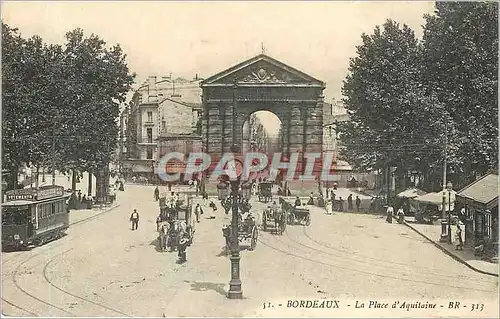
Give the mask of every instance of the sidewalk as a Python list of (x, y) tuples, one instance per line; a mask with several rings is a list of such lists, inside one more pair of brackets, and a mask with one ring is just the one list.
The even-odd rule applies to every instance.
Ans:
[(91, 219), (105, 213), (110, 211), (120, 206), (120, 205), (115, 202), (114, 203), (108, 206), (103, 206), (103, 208), (98, 207), (98, 206), (91, 209), (70, 210), (69, 219), (70, 225), (71, 225), (83, 222), (86, 220)]
[(464, 250), (455, 250), (455, 241), (451, 244), (444, 242), (439, 242), (441, 234), (441, 225), (435, 225), (417, 224), (408, 221), (404, 224), (434, 244), (438, 248), (451, 257), (467, 266), (468, 267), (478, 272), (498, 277), (499, 273), (499, 264), (484, 261), (475, 256), (473, 250), (468, 247), (464, 247)]

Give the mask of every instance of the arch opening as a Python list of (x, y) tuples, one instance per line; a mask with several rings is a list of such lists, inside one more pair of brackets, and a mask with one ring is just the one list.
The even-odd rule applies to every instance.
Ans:
[(241, 140), (242, 142), (242, 148), (243, 154), (250, 152), (261, 152), (270, 155), (278, 152), (282, 152), (284, 144), (283, 124), (279, 117), (271, 111), (264, 110), (260, 110), (251, 113), (243, 123)]

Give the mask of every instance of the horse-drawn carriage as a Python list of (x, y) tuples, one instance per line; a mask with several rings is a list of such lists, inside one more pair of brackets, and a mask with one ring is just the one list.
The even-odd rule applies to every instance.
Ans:
[(262, 226), (264, 231), (268, 230), (269, 225), (267, 224), (270, 223), (274, 228), (274, 233), (282, 235), (285, 230), (287, 222), (286, 213), (282, 208), (274, 207), (269, 207), (263, 211), (262, 218)]
[(310, 211), (308, 208), (303, 207), (299, 206), (295, 206), (289, 203), (286, 199), (280, 198), (280, 202), (282, 206), (282, 208), (286, 213), (287, 219), (287, 223), (292, 225), (297, 224), (309, 226), (311, 222)]
[(192, 213), (193, 207), (192, 202), (192, 198), (188, 198), (187, 203), (180, 201), (176, 203), (168, 202), (168, 204), (164, 198), (160, 198), (160, 214), (157, 221), (158, 243), (158, 247), (160, 251), (168, 250), (171, 251), (175, 251), (179, 246), (180, 240), (187, 234), (188, 241), (187, 246), (192, 245), (195, 230), (194, 229), (194, 224)]
[(258, 198), (260, 202), (264, 201), (266, 203), (272, 200), (272, 189), (273, 183), (271, 182), (260, 182), (258, 186)]
[[(242, 219), (240, 214), (239, 228), (238, 231), (238, 246), (240, 241), (246, 240), (250, 239), (250, 250), (254, 250), (257, 244), (258, 234), (258, 229), (254, 217), (249, 212), (244, 220)], [(222, 228), (223, 233), (223, 237), (225, 238), (226, 247), (226, 251), (230, 252), (231, 245), (232, 225), (230, 224)]]

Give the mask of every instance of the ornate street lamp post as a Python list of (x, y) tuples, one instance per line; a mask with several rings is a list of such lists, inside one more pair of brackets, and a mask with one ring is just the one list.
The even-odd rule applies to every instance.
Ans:
[(447, 230), (448, 236), (448, 243), (450, 244), (452, 243), (451, 228), (451, 199), (452, 183), (450, 182), (448, 182), (446, 186), (446, 187), (448, 191), (448, 232)]
[[(217, 185), (218, 197), (221, 201), (222, 204), (227, 214), (231, 209), (232, 215), (230, 237), (230, 244), (231, 254), (230, 258), (231, 264), (231, 279), (229, 285), (229, 289), (227, 297), (230, 299), (242, 299), (243, 295), (242, 292), (240, 274), (240, 250), (238, 234), (239, 232), (239, 216), (248, 210), (248, 201), (251, 195), (251, 186), (247, 184), (241, 185), (241, 193), (240, 190), (240, 176), (236, 180), (230, 181), (231, 192), (228, 195), (228, 184), (222, 181)], [(237, 150), (233, 145), (232, 151), (236, 154)]]
[[(236, 179), (230, 181), (231, 192), (227, 198), (227, 183), (221, 182), (217, 188), (219, 197), (226, 212), (232, 211), (232, 216), (230, 236), (230, 244), (231, 254), (230, 258), (231, 264), (231, 279), (229, 283), (229, 290), (227, 296), (230, 299), (242, 299), (243, 295), (241, 286), (240, 271), (240, 251), (238, 234), (239, 232), (239, 223), (240, 209), (243, 213), (246, 207), (247, 201), (250, 191), (246, 189), (240, 193), (240, 176), (238, 175)], [(238, 86), (235, 81), (233, 88), (232, 122), (232, 143), (231, 152), (234, 154), (240, 154), (240, 148), (236, 139), (237, 115), (236, 109)], [(238, 163), (234, 160), (233, 167), (237, 171), (236, 167)], [(225, 188), (222, 184), (226, 184)]]

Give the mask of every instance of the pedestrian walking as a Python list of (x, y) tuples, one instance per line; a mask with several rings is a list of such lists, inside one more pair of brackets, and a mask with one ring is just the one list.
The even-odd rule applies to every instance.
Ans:
[(327, 201), (325, 206), (327, 215), (332, 215), (333, 211), (333, 202), (330, 200)]
[(462, 229), (461, 231), (460, 223), (457, 221), (456, 239), (456, 250), (463, 250)]
[(210, 213), (211, 215), (209, 216), (214, 216), (215, 219), (215, 211), (217, 210), (217, 206), (216, 205), (212, 200), (209, 205), (209, 206), (211, 209), (211, 213)]
[(307, 205), (314, 205), (314, 198), (313, 193), (312, 191), (309, 197), (309, 201), (308, 199)]
[(157, 185), (154, 191), (154, 197), (155, 201), (158, 201), (159, 199), (159, 189)]
[(342, 212), (343, 212), (344, 204), (344, 200), (340, 195), (339, 199), (339, 203), (338, 201), (339, 207), (339, 211)]
[(352, 194), (350, 194), (347, 199), (348, 205), (348, 210), (353, 210), (353, 199)]
[(89, 193), (87, 196), (86, 201), (87, 199), (86, 205), (87, 203), (87, 209), (92, 209), (94, 200), (91, 194)]
[(196, 178), (193, 182), (193, 185), (195, 189), (196, 194), (196, 198), (198, 196), (199, 192), (199, 186), (198, 181)]
[(387, 222), (392, 223), (393, 213), (394, 215), (394, 210), (392, 206), (390, 205), (389, 205), (386, 212), (387, 214), (386, 222), (387, 220)]
[(403, 224), (404, 222), (404, 218), (405, 216), (403, 207), (400, 207), (397, 212), (398, 219), (398, 223)]
[(355, 201), (358, 213), (360, 211), (360, 207), (361, 201), (359, 197), (360, 196), (356, 196), (356, 200)]
[(196, 222), (199, 223), (200, 221), (200, 215), (204, 214), (203, 213), (203, 211), (199, 203), (197, 203), (195, 209)]
[(132, 222), (132, 230), (134, 230), (138, 229), (139, 215), (136, 209), (134, 209), (134, 210), (130, 217), (130, 221)]

